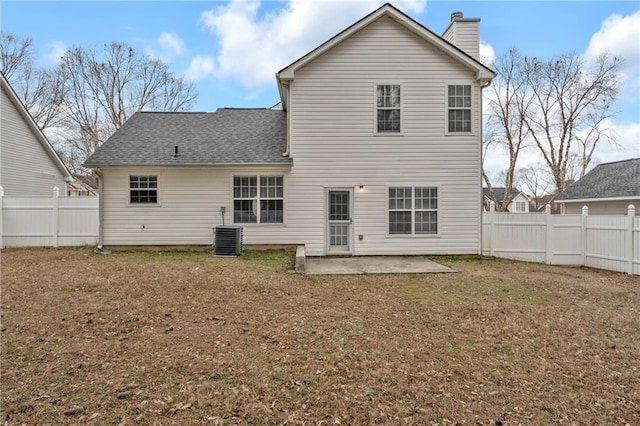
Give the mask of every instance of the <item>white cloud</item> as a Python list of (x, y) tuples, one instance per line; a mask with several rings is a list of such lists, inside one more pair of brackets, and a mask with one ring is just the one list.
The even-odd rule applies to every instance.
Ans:
[[(220, 78), (234, 78), (247, 87), (260, 87), (272, 84), (275, 72), (287, 65), (372, 11), (384, 2), (377, 0), (355, 1), (348, 2), (326, 1), (291, 0), (281, 10), (262, 16), (259, 13), (261, 2), (256, 0), (249, 1), (233, 0), (226, 5), (216, 7), (201, 14), (201, 21), (219, 41), (218, 51), (215, 58), (211, 56), (194, 58), (190, 69), (195, 68)], [(419, 13), (423, 11), (426, 5), (426, 0), (403, 0), (395, 4), (406, 12)], [(205, 76), (200, 72), (192, 71), (191, 75)]]
[(162, 32), (158, 38), (157, 41), (161, 48), (167, 50), (172, 50), (176, 54), (181, 55), (184, 51), (185, 47), (184, 42), (177, 34), (173, 33), (166, 32)]
[(50, 43), (51, 50), (48, 56), (52, 63), (57, 65), (61, 60), (61, 59), (67, 51), (67, 47), (65, 43), (61, 41), (54, 41)]
[(482, 41), (480, 43), (480, 59), (482, 63), (490, 67), (494, 64), (496, 56), (493, 47), (489, 44)]
[(635, 93), (640, 87), (640, 10), (629, 16), (624, 16), (617, 14), (612, 15), (604, 20), (599, 31), (592, 36), (585, 55), (588, 60), (592, 60), (602, 54), (606, 53), (624, 61), (621, 70), (624, 79), (626, 83), (631, 84)]
[(188, 68), (185, 73), (186, 78), (192, 81), (197, 81), (201, 80), (208, 75), (214, 74), (215, 68), (215, 60), (210, 56), (195, 56), (192, 60)]
[(608, 120), (603, 124), (603, 128), (609, 128), (615, 136), (616, 142), (609, 142), (599, 143), (594, 154), (594, 159), (600, 162), (607, 162), (640, 157), (640, 123), (635, 123), (622, 125), (618, 125)]

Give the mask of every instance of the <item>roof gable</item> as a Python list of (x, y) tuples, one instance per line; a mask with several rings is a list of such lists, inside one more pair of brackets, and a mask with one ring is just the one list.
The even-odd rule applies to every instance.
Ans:
[(563, 201), (597, 199), (610, 198), (636, 198), (640, 197), (640, 158), (636, 158), (615, 162), (605, 163), (598, 165), (577, 182), (572, 185), (556, 198), (556, 201)]
[(72, 181), (73, 178), (71, 173), (55, 150), (52, 146), (47, 138), (38, 126), (2, 72), (0, 72), (0, 87), (6, 94), (8, 98), (42, 147), (49, 158), (64, 177), (65, 181)]
[(301, 68), (343, 41), (372, 23), (383, 17), (389, 17), (399, 24), (410, 30), (424, 40), (435, 46), (475, 72), (477, 79), (488, 82), (496, 75), (493, 71), (463, 51), (434, 33), (387, 2), (382, 6), (308, 53), (276, 73), (279, 87), (282, 81), (294, 79), (296, 70)]

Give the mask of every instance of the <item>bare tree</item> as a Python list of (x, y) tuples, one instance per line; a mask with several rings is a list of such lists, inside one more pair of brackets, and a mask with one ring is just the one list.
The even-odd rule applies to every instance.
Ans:
[(517, 169), (517, 178), (522, 190), (532, 197), (536, 208), (540, 207), (540, 201), (544, 195), (548, 194), (549, 189), (553, 186), (551, 177), (544, 164), (537, 164), (522, 168)]
[(54, 71), (34, 67), (35, 51), (30, 38), (22, 38), (7, 32), (0, 32), (0, 69), (15, 91), (20, 99), (35, 121), (42, 130), (58, 125), (62, 116), (61, 101), (64, 96), (64, 88), (60, 75)]
[[(618, 75), (621, 62), (617, 59), (602, 55), (592, 64), (587, 64), (581, 56), (574, 54), (564, 54), (547, 61), (525, 58), (524, 65), (533, 100), (523, 117), (530, 135), (541, 154), (552, 175), (557, 192), (562, 192), (569, 177), (568, 174), (577, 155), (580, 162), (580, 176), (587, 170), (596, 146), (602, 139), (611, 139), (614, 135), (602, 128), (607, 119), (613, 115), (610, 105), (617, 95), (619, 88), (619, 80)], [(586, 133), (586, 137), (580, 137), (580, 133)]]
[(527, 74), (522, 68), (524, 61), (517, 50), (511, 49), (503, 55), (497, 58), (494, 68), (498, 74), (489, 90), (488, 99), (489, 117), (487, 121), (487, 134), (484, 138), (484, 146), (485, 154), (491, 147), (504, 150), (508, 153), (509, 162), (508, 166), (504, 171), (504, 200), (497, 200), (490, 178), (483, 168), (483, 178), (498, 211), (506, 211), (514, 196), (515, 176), (517, 163), (520, 153), (526, 146), (529, 130), (525, 123), (524, 118), (531, 102), (531, 96)]
[(197, 96), (194, 86), (183, 78), (172, 74), (165, 63), (138, 52), (124, 43), (110, 43), (100, 52), (82, 47), (76, 47), (67, 51), (57, 70), (63, 78), (65, 96), (62, 103), (66, 118), (65, 129), (68, 141), (66, 155), (78, 166), (134, 113), (144, 109), (159, 111), (186, 111), (193, 103)]

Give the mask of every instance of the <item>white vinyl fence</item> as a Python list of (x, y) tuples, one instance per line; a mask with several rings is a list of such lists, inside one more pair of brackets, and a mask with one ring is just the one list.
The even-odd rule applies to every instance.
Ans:
[(591, 267), (640, 275), (640, 216), (635, 216), (635, 207), (630, 204), (627, 216), (589, 216), (587, 207), (583, 207), (583, 215), (551, 215), (548, 206), (545, 213), (497, 213), (492, 208), (483, 214), (483, 254), (493, 256), (528, 261), (562, 265), (582, 265)]
[(20, 247), (31, 246), (48, 247), (94, 245), (98, 243), (99, 220), (98, 197), (60, 197), (58, 187), (54, 188), (52, 197), (4, 197), (2, 186), (0, 188), (0, 247)]

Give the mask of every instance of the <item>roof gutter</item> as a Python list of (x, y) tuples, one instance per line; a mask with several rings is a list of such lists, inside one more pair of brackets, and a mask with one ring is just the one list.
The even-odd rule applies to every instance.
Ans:
[(281, 163), (185, 163), (181, 164), (161, 163), (143, 163), (121, 164), (104, 164), (86, 163), (82, 165), (85, 167), (99, 170), (100, 167), (274, 167), (291, 168), (293, 165), (293, 161), (284, 163), (280, 162)]
[(615, 197), (597, 198), (573, 199), (555, 199), (554, 201), (557, 203), (575, 203), (590, 202), (613, 201), (623, 201), (630, 200), (628, 201), (640, 200), (640, 195), (636, 195), (634, 196)]

